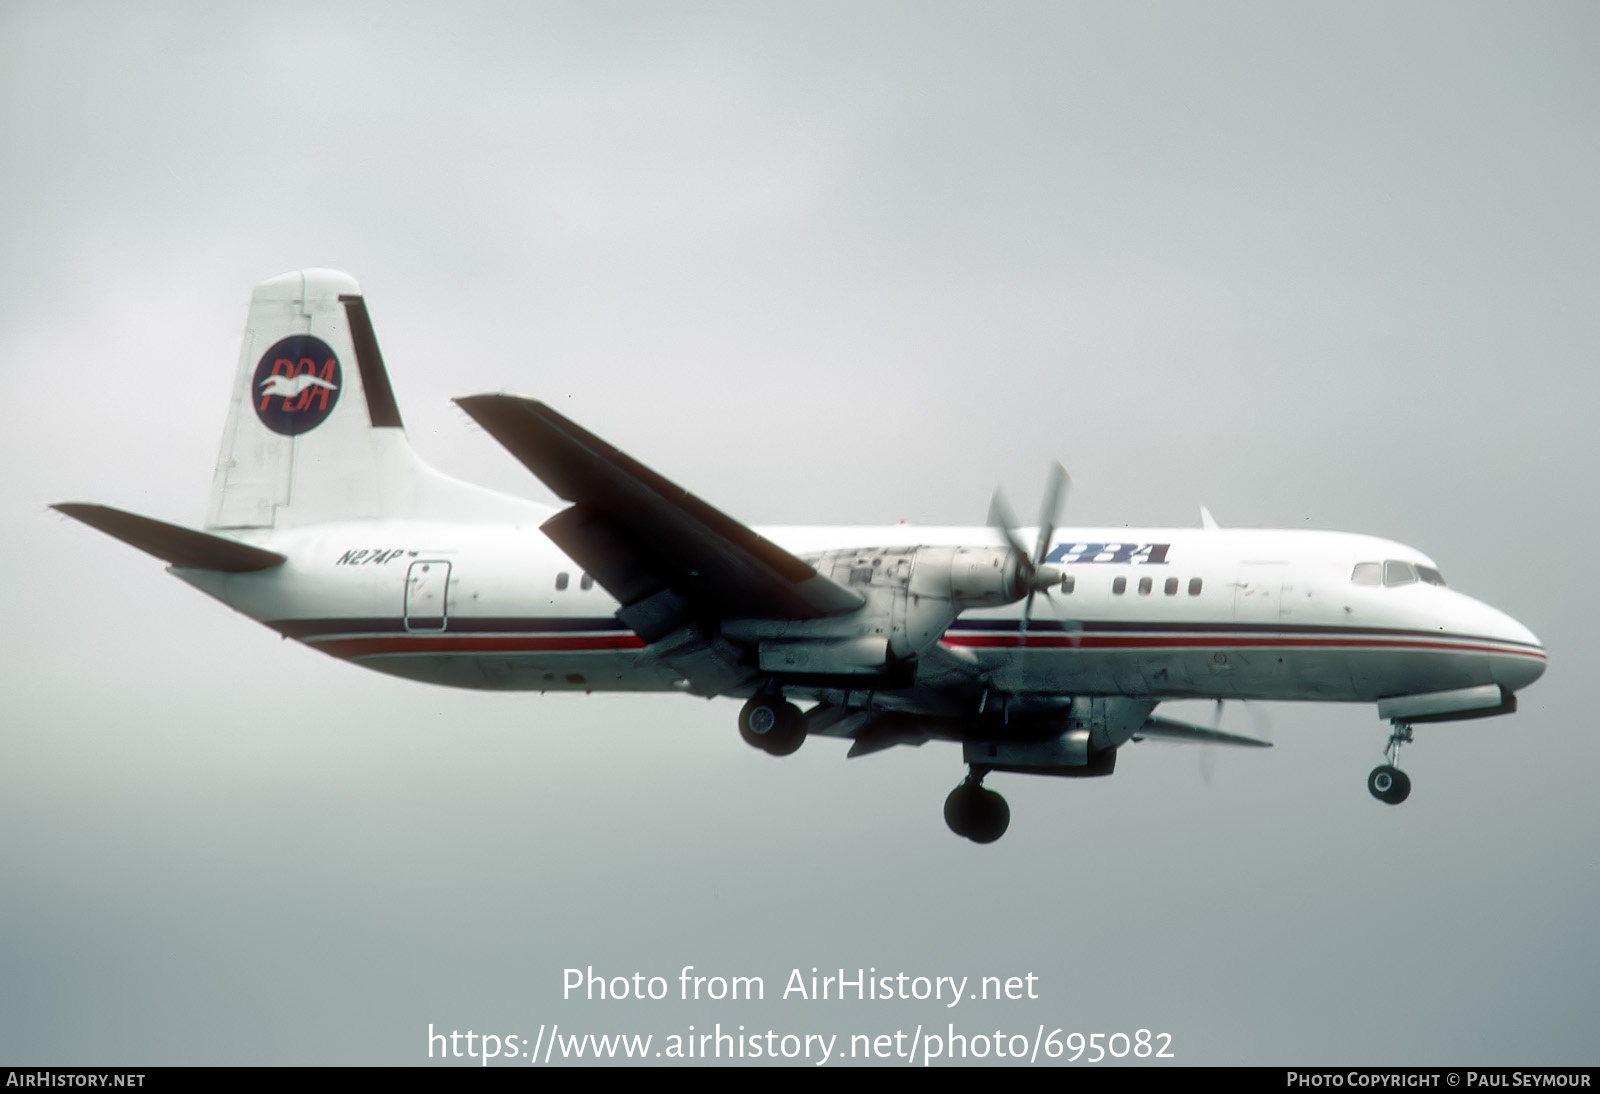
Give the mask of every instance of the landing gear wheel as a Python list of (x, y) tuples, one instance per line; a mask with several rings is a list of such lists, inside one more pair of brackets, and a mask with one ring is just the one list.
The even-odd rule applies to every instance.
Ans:
[(1392, 732), (1385, 748), (1386, 763), (1375, 768), (1369, 775), (1367, 783), (1369, 791), (1378, 800), (1391, 805), (1396, 805), (1406, 800), (1411, 790), (1411, 782), (1408, 776), (1397, 767), (1401, 746), (1414, 740), (1412, 729), (1408, 723), (1398, 720), (1391, 720)]
[(969, 778), (951, 792), (944, 805), (944, 817), (952, 832), (980, 844), (992, 843), (1000, 838), (1008, 828), (1010, 819), (1009, 805), (1001, 795), (985, 788)]
[(758, 695), (750, 700), (739, 713), (739, 727), (741, 735), (747, 743), (775, 756), (789, 755), (799, 749), (805, 738), (804, 718), (797, 707), (778, 696)]
[(1396, 805), (1406, 800), (1411, 790), (1410, 778), (1401, 770), (1391, 765), (1385, 764), (1377, 767), (1370, 773), (1367, 781), (1369, 792), (1377, 799), (1387, 804)]

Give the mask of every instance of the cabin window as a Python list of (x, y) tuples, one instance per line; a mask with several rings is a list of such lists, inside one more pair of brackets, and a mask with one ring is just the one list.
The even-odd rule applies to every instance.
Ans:
[(1061, 580), (1060, 585), (1060, 591), (1064, 594), (1073, 594), (1075, 587), (1075, 575), (1064, 575)]
[(1355, 565), (1351, 578), (1352, 583), (1357, 585), (1374, 586), (1381, 584), (1382, 578), (1383, 564), (1376, 562), (1360, 562)]
[(1389, 560), (1384, 563), (1384, 585), (1389, 586), (1398, 586), (1416, 582), (1418, 578), (1416, 573), (1411, 564), (1403, 561)]
[(1114, 579), (1112, 586), (1112, 592), (1116, 595), (1121, 595), (1125, 593), (1128, 580), (1124, 577), (1118, 577)]
[(594, 580), (593, 576), (587, 573), (583, 573), (580, 577), (580, 589), (585, 591), (591, 589), (594, 584)]
[(1152, 579), (1149, 577), (1144, 577), (1139, 580), (1138, 587), (1138, 593), (1142, 596), (1149, 595), (1152, 591)]
[(568, 588), (570, 578), (568, 572), (559, 572), (555, 579), (555, 590), (562, 591)]
[(1446, 583), (1440, 572), (1436, 569), (1418, 564), (1416, 570), (1422, 581), (1432, 585), (1444, 587)]
[(1202, 589), (1202, 578), (1196, 577), (1189, 580), (1187, 592), (1191, 596), (1200, 596)]
[(1177, 594), (1179, 586), (1179, 579), (1172, 577), (1168, 577), (1164, 584), (1164, 594), (1168, 596), (1172, 596)]

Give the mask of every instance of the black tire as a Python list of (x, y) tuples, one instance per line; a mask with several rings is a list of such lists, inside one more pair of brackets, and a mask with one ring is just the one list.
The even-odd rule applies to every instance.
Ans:
[(967, 839), (973, 811), (972, 792), (975, 788), (963, 783), (950, 792), (944, 804), (943, 813), (947, 825), (953, 833)]
[(1398, 768), (1385, 764), (1375, 768), (1369, 775), (1367, 785), (1372, 796), (1385, 804), (1396, 805), (1406, 801), (1411, 789), (1411, 782), (1408, 776)]
[(1009, 806), (999, 793), (963, 782), (948, 795), (944, 807), (944, 816), (947, 824), (955, 834), (980, 844), (992, 843), (1003, 835), (1009, 826), (1010, 817)]
[(749, 701), (741, 710), (738, 721), (741, 736), (749, 744), (773, 755), (780, 756), (792, 754), (803, 744), (805, 737), (804, 719), (797, 707), (779, 697), (757, 696)]
[(807, 736), (804, 716), (797, 706), (789, 702), (781, 703), (782, 715), (779, 728), (774, 734), (769, 735), (766, 750), (774, 756), (785, 756), (793, 754), (802, 746)]
[(979, 798), (978, 821), (975, 830), (968, 838), (980, 844), (992, 843), (1004, 835), (1009, 826), (1010, 818), (1009, 806), (1003, 796), (993, 790), (981, 789)]
[(1392, 804), (1399, 804), (1407, 799), (1411, 791), (1411, 781), (1404, 771), (1396, 770), (1394, 787), (1392, 799)]
[(778, 705), (768, 698), (757, 696), (746, 703), (740, 712), (738, 719), (739, 730), (742, 738), (752, 746), (765, 750), (767, 738), (776, 727), (779, 718)]

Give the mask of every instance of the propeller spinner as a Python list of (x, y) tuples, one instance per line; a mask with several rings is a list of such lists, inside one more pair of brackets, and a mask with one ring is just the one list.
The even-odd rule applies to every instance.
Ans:
[[(1016, 531), (1016, 523), (1000, 489), (994, 493), (989, 513), (989, 524), (1000, 532), (1018, 559), (1027, 593), (1021, 620), (1021, 630), (1025, 634), (1029, 626), (1035, 595), (1042, 592), (1059, 618), (1059, 611), (1049, 589), (1061, 581), (1063, 574), (1058, 567), (1046, 565), (1044, 561), (1057, 525), (1060, 508), (1071, 478), (1059, 460), (1053, 465), (1042, 500), (1036, 543), (1032, 551), (1026, 549)], [(1073, 636), (1074, 645), (1082, 626), (1062, 619), (1062, 628)]]

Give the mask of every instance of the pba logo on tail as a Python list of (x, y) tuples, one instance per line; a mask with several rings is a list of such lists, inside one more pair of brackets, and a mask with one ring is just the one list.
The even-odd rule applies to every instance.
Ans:
[(278, 341), (262, 356), (255, 370), (252, 383), (252, 400), (258, 417), (265, 426), (276, 433), (289, 436), (305, 433), (325, 421), (337, 403), (343, 376), (336, 355), (326, 343), (312, 335), (295, 335)]

